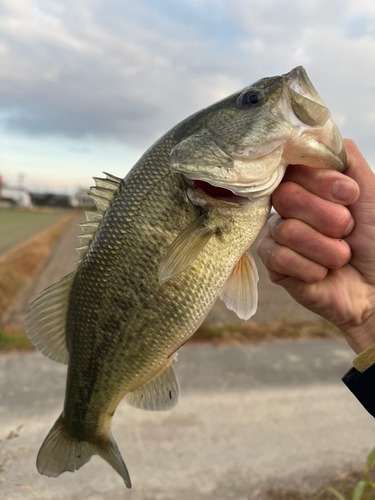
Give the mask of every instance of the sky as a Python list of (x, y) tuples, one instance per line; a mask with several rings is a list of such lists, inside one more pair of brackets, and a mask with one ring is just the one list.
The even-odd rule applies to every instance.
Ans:
[(187, 116), (263, 77), (286, 73), (298, 65), (303, 65), (332, 114), (343, 136), (354, 139), (371, 165), (375, 166), (375, 0), (167, 0), (16, 0), (0, 0), (0, 172), (6, 184), (17, 185), (21, 182), (31, 191), (49, 191), (73, 194), (78, 188), (92, 185), (91, 178), (105, 171), (123, 178), (142, 154), (158, 137)]

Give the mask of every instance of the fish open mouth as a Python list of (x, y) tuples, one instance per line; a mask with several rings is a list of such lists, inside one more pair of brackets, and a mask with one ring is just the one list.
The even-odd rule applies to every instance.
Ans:
[(202, 191), (208, 196), (216, 200), (233, 203), (243, 203), (246, 197), (243, 197), (235, 194), (231, 191), (222, 187), (215, 186), (207, 182), (199, 180), (193, 180), (193, 187)]
[(198, 179), (191, 174), (184, 174), (185, 181), (189, 188), (190, 194), (199, 198), (209, 198), (226, 203), (236, 205), (240, 205), (271, 194), (275, 188), (280, 182), (284, 174), (288, 163), (282, 160), (275, 168), (275, 171), (269, 176), (257, 182), (239, 183), (241, 182), (225, 183), (221, 180), (207, 179)]

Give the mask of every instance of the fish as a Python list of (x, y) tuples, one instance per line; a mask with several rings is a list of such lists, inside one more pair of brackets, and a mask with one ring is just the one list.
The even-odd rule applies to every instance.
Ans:
[(161, 411), (173, 409), (179, 400), (180, 390), (174, 366), (178, 349), (191, 337), (202, 322), (219, 296), (242, 319), (248, 320), (256, 311), (258, 273), (250, 250), (270, 214), (271, 195), (281, 181), (288, 165), (295, 164), (345, 171), (346, 154), (342, 139), (330, 112), (309, 79), (303, 67), (299, 66), (285, 75), (263, 78), (226, 98), (194, 114), (175, 126), (148, 149), (124, 179), (108, 174), (95, 180), (90, 192), (97, 210), (86, 212), (76, 270), (42, 292), (30, 306), (26, 320), (26, 329), (30, 340), (39, 351), (53, 360), (68, 365), (64, 409), (42, 444), (37, 457), (37, 470), (46, 476), (55, 477), (66, 471), (77, 471), (95, 455), (99, 455), (120, 475), (128, 489), (132, 484), (127, 468), (111, 431), (111, 421), (122, 398), (136, 408)]

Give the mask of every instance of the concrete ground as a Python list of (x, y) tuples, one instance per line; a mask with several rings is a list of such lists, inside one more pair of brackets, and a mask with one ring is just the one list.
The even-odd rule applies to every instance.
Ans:
[[(349, 369), (353, 354), (344, 341), (317, 341), (254, 346), (222, 347), (188, 345), (182, 348), (176, 368), (181, 382), (182, 396), (179, 405), (173, 411), (164, 413), (147, 412), (131, 408), (122, 401), (114, 418), (113, 433), (129, 469), (133, 484), (133, 490), (126, 490), (121, 479), (101, 458), (95, 457), (76, 474), (66, 473), (55, 479), (40, 476), (35, 469), (36, 454), (45, 436), (62, 410), (66, 367), (35, 353), (0, 356), (0, 439), (5, 439), (9, 432), (23, 424), (19, 437), (0, 444), (0, 500), (18, 500), (36, 497), (51, 500), (231, 500), (250, 500), (252, 492), (259, 485), (263, 489), (273, 483), (309, 492), (336, 471), (363, 462), (374, 443), (375, 423), (339, 379)], [(9, 328), (21, 329), (28, 303), (43, 289), (74, 269), (79, 230), (75, 224), (84, 218), (78, 216), (74, 223), (67, 229), (41, 271), (28, 285), (5, 319)], [(312, 319), (316, 317), (299, 306), (280, 288), (270, 283), (264, 267), (259, 263), (259, 308), (254, 320), (261, 321), (284, 318), (293, 319)], [(237, 321), (237, 317), (218, 301), (207, 320), (224, 322)]]
[(135, 409), (122, 402), (114, 418), (113, 433), (129, 469), (133, 484), (133, 490), (126, 490), (121, 478), (99, 457), (95, 457), (78, 472), (62, 474), (58, 479), (39, 475), (35, 468), (36, 454), (44, 438), (62, 409), (63, 403), (66, 367), (35, 353), (0, 356), (0, 436), (3, 440), (9, 432), (23, 424), (19, 437), (9, 441), (0, 453), (0, 457), (11, 455), (0, 474), (0, 500), (18, 500), (35, 497), (52, 500), (192, 500), (248, 500), (257, 485), (264, 489), (273, 484), (305, 491), (313, 490), (338, 470), (363, 462), (374, 443), (375, 423), (339, 379), (350, 366), (352, 353), (343, 341), (306, 341), (268, 345), (234, 347), (188, 346), (182, 348), (176, 368), (181, 384), (182, 395), (179, 405), (171, 412), (148, 412)]

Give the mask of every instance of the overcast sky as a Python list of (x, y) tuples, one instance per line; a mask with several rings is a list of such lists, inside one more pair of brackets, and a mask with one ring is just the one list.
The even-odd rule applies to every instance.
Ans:
[(19, 173), (24, 173), (26, 188), (64, 192), (91, 185), (91, 177), (104, 170), (123, 177), (152, 142), (183, 118), (262, 77), (285, 73), (298, 65), (303, 65), (323, 99), (331, 110), (343, 136), (354, 139), (370, 162), (375, 165), (375, 0), (132, 0), (0, 0), (0, 172), (6, 182), (17, 185)]

